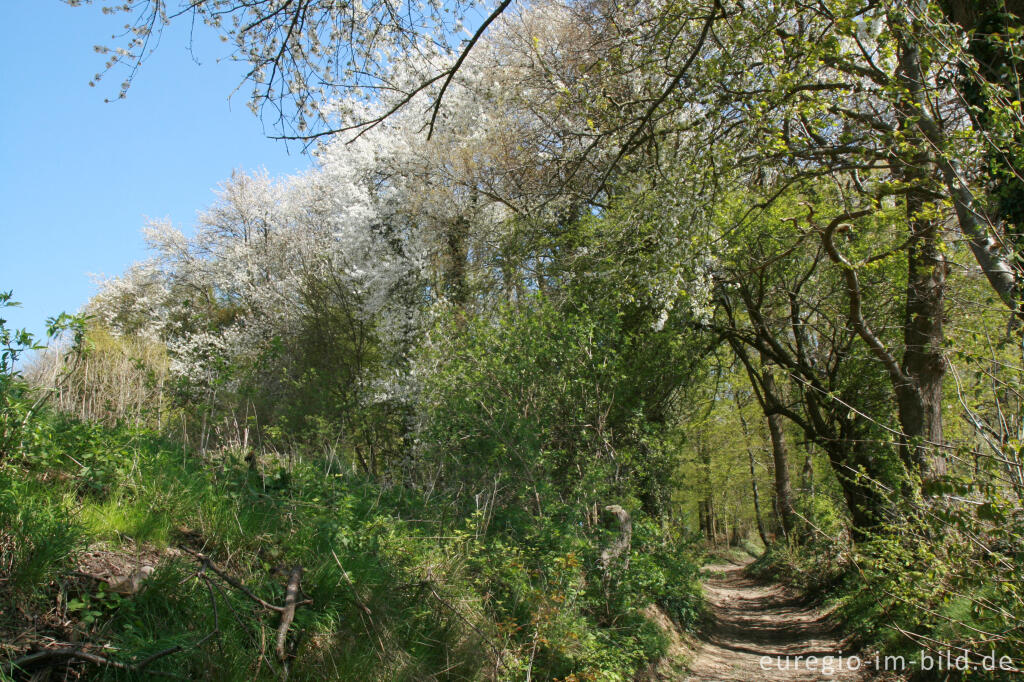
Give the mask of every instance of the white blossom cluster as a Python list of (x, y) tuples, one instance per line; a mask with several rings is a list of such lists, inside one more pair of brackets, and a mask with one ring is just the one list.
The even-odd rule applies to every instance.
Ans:
[[(462, 246), (468, 279), (502, 278), (492, 256), (516, 240), (516, 221), (562, 219), (587, 201), (617, 148), (614, 134), (597, 146), (590, 143), (604, 135), (586, 112), (573, 114), (570, 105), (596, 87), (609, 87), (631, 79), (595, 83), (587, 68), (612, 40), (586, 24), (566, 6), (552, 1), (501, 19), (460, 68), (432, 119), (436, 88), (424, 90), (393, 111), (387, 95), (370, 103), (357, 95), (325, 104), (333, 129), (352, 129), (315, 149), (316, 168), (294, 177), (272, 178), (265, 173), (237, 173), (221, 187), (216, 202), (200, 215), (194, 235), (160, 222), (150, 224), (145, 235), (154, 256), (104, 283), (90, 307), (114, 332), (139, 334), (164, 341), (172, 354), (174, 372), (196, 386), (231, 385), (231, 367), (257, 364), (275, 340), (297, 337), (310, 313), (307, 289), (313, 281), (352, 307), (353, 323), (372, 324), (379, 338), (399, 355), (422, 339), (419, 333), (429, 322), (429, 307), (445, 300), (441, 279), (453, 226), (463, 223), (467, 241)], [(700, 245), (688, 242), (692, 221), (671, 193), (654, 215), (637, 216), (642, 220), (676, 221), (658, 230), (663, 238), (636, 273), (649, 301), (662, 311), (661, 326), (682, 294), (696, 315), (707, 313), (710, 287), (708, 273), (688, 267)], [(411, 51), (389, 65), (396, 101), (428, 75), (450, 65), (451, 54)], [(409, 390), (413, 378), (389, 370), (373, 389), (382, 400)], [(355, 123), (380, 119), (369, 129)]]
[(415, 324), (416, 313), (394, 299), (400, 285), (419, 279), (425, 262), (420, 234), (409, 230), (395, 210), (404, 203), (398, 186), (379, 183), (380, 171), (394, 160), (396, 148), (383, 146), (381, 136), (367, 136), (349, 145), (330, 145), (319, 156), (317, 168), (299, 175), (274, 180), (265, 173), (237, 173), (220, 187), (216, 202), (200, 216), (193, 236), (165, 222), (151, 222), (144, 231), (152, 256), (119, 276), (104, 281), (89, 308), (114, 332), (139, 334), (164, 341), (172, 355), (172, 371), (191, 382), (207, 387), (231, 374), (224, 369), (264, 351), (274, 339), (298, 335), (306, 310), (303, 293), (310, 282), (329, 283), (332, 292), (351, 304), (351, 312), (359, 323), (378, 324), (385, 333), (399, 333)]

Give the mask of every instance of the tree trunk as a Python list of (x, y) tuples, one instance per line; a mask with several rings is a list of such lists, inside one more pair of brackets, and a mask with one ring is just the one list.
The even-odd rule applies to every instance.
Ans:
[(702, 529), (710, 544), (716, 544), (716, 522), (714, 506), (714, 491), (712, 485), (712, 475), (711, 454), (710, 449), (702, 442), (698, 442), (698, 456), (700, 460), (703, 479), (705, 499), (701, 504), (702, 514)]
[(625, 558), (622, 564), (624, 570), (628, 570), (630, 557), (629, 552), (632, 535), (632, 522), (630, 514), (619, 505), (608, 505), (604, 509), (615, 520), (618, 532), (618, 536), (606, 547), (601, 551), (600, 561), (605, 573), (605, 579), (609, 577), (612, 563), (617, 560), (625, 553)]
[[(851, 517), (853, 538), (859, 542), (869, 536), (885, 509), (886, 500), (876, 487), (878, 481), (887, 482), (885, 462), (879, 458), (868, 456), (857, 445), (864, 442), (857, 426), (858, 417), (847, 417), (821, 402), (818, 396), (829, 394), (823, 386), (812, 386), (817, 379), (804, 355), (788, 359), (783, 349), (775, 357), (782, 358), (788, 371), (804, 376), (811, 390), (796, 389), (805, 409), (806, 417), (787, 408), (781, 401), (773, 382), (764, 384), (768, 373), (757, 371), (742, 338), (730, 337), (728, 341), (745, 367), (752, 386), (765, 414), (774, 413), (787, 418), (803, 429), (806, 439), (817, 443), (823, 447), (842, 490)], [(860, 304), (856, 273), (835, 250), (829, 230), (824, 230), (823, 240), (832, 260), (843, 265), (850, 297), (851, 311), (848, 319), (874, 350), (870, 330), (863, 332), (864, 320), (859, 314)], [(755, 321), (754, 328), (759, 338), (753, 348), (761, 352), (763, 364), (765, 349), (772, 349), (772, 339), (752, 298), (746, 295), (745, 300), (748, 312)], [(776, 537), (783, 528), (782, 513), (777, 486), (771, 486), (771, 512), (768, 537)], [(799, 353), (803, 354), (806, 343), (801, 336), (802, 323), (795, 314), (794, 332)], [(777, 480), (780, 472), (785, 479), (789, 471), (777, 472), (773, 457), (770, 461), (772, 477)], [(898, 370), (898, 364), (890, 357), (886, 365), (889, 370)]]
[(761, 512), (755, 465), (755, 457), (752, 449), (748, 447), (748, 453), (752, 490), (754, 511), (758, 532), (766, 548), (769, 543), (767, 534)]
[(706, 540), (710, 544), (715, 544), (715, 531), (713, 502), (710, 496), (702, 500), (698, 500), (698, 512), (700, 529)]
[(942, 351), (944, 336), (942, 320), (943, 315), (946, 263), (938, 247), (939, 227), (936, 220), (927, 220), (916, 217), (922, 206), (921, 198), (912, 194), (907, 198), (907, 210), (912, 232), (908, 255), (908, 275), (904, 335), (905, 346), (902, 361), (903, 370), (912, 385), (898, 391), (901, 427), (905, 435), (903, 458), (927, 479), (946, 474), (946, 465), (943, 454), (942, 393), (945, 365)]
[(802, 472), (802, 477), (801, 486), (803, 490), (809, 498), (813, 498), (815, 493), (814, 482), (814, 471), (812, 458), (810, 454), (807, 454)]
[[(788, 452), (785, 441), (782, 416), (766, 408), (766, 416), (769, 427), (775, 473), (775, 490), (783, 533), (789, 538), (795, 526), (795, 517), (788, 459)], [(770, 370), (766, 370), (763, 374), (763, 383), (766, 395), (777, 396), (774, 379), (771, 375)]]
[(782, 416), (777, 414), (767, 416), (770, 431), (775, 472), (775, 486), (776, 496), (783, 533), (788, 537), (793, 532), (795, 517), (793, 503), (793, 497), (788, 462), (788, 453), (784, 438)]
[(901, 455), (910, 468), (927, 479), (946, 474), (946, 464), (942, 450), (943, 430), (941, 415), (942, 385), (945, 372), (943, 353), (943, 310), (947, 263), (940, 248), (941, 226), (937, 217), (929, 215), (928, 185), (934, 175), (931, 149), (917, 127), (917, 115), (922, 112), (924, 78), (919, 47), (913, 36), (903, 36), (900, 43), (897, 79), (908, 95), (897, 108), (900, 127), (915, 153), (904, 161), (900, 174), (910, 188), (906, 200), (906, 212), (910, 236), (907, 251), (908, 278), (904, 316), (904, 348), (901, 370), (904, 378), (895, 385), (900, 420), (904, 438), (901, 448)]
[(445, 246), (444, 261), (442, 268), (442, 289), (446, 298), (458, 308), (464, 309), (468, 300), (467, 266), (470, 225), (468, 219), (459, 216), (448, 228), (445, 235)]
[(774, 484), (771, 489), (772, 493), (771, 498), (772, 517), (771, 530), (771, 535), (776, 538), (781, 534), (783, 534), (780, 510), (779, 509), (778, 496), (777, 496)]

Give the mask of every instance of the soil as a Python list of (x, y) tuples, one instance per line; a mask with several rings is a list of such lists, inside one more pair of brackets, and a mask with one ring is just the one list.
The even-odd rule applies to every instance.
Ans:
[(848, 659), (857, 652), (846, 649), (846, 642), (825, 611), (813, 604), (796, 591), (780, 584), (761, 581), (745, 575), (747, 563), (706, 565), (705, 596), (714, 619), (689, 665), (689, 676), (683, 679), (694, 682), (724, 682), (841, 680), (845, 682), (868, 679), (865, 669), (851, 670), (860, 659)]

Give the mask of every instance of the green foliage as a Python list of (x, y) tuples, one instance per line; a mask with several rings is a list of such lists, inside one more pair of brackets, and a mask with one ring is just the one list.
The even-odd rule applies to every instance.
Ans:
[[(675, 462), (667, 431), (651, 418), (652, 401), (663, 398), (658, 380), (665, 375), (666, 346), (657, 344), (658, 332), (638, 328), (613, 305), (558, 303), (536, 296), (488, 315), (447, 319), (436, 328), (423, 363), (429, 369), (421, 395), (427, 459), (423, 466), (439, 489), (451, 492), (475, 521), (474, 539), (483, 549), (468, 562), (493, 598), (486, 603), (507, 635), (529, 645), (529, 668), (538, 679), (624, 679), (665, 648), (663, 638), (639, 611), (656, 602), (682, 627), (693, 627), (701, 613), (692, 551), (670, 527), (662, 527)], [(633, 549), (628, 570), (620, 566), (603, 571), (598, 554), (619, 532), (599, 525), (598, 510), (613, 501), (633, 511)], [(474, 492), (473, 497), (457, 494), (463, 486)]]
[[(261, 641), (271, 641), (276, 620), (244, 595), (200, 573), (178, 546), (203, 550), (258, 595), (277, 604), (283, 599), (283, 573), (296, 563), (304, 567), (303, 591), (312, 599), (295, 617), (300, 645), (292, 668), (295, 675), (419, 680), (443, 670), (447, 679), (517, 678), (529, 672), (536, 679), (627, 679), (666, 651), (666, 636), (642, 612), (656, 603), (682, 628), (694, 627), (702, 612), (693, 552), (661, 514), (673, 468), (671, 446), (648, 412), (663, 350), (612, 307), (561, 306), (537, 298), (488, 318), (459, 316), (440, 325), (444, 341), (428, 349), (420, 361), (431, 366), (422, 390), (425, 457), (404, 472), (410, 483), (433, 480), (434, 484), (384, 488), (374, 481), (381, 471), (367, 460), (359, 476), (313, 449), (295, 447), (286, 458), (249, 446), (210, 450), (198, 456), (150, 431), (50, 415), (39, 419), (3, 472), (30, 502), (21, 508), (10, 581), (52, 597), (52, 580), (67, 570), (66, 558), (89, 543), (165, 554), (140, 594), (125, 599), (105, 589), (70, 587), (64, 611), (86, 637), (101, 637), (137, 658), (176, 645), (175, 666), (196, 678), (249, 680), (279, 675), (276, 661), (259, 655)], [(602, 526), (598, 510), (614, 501), (633, 514), (632, 550), (606, 566), (598, 558), (621, 530)], [(312, 424), (325, 444), (333, 431), (332, 419), (320, 417), (297, 429), (288, 419), (275, 426), (281, 439), (293, 438)], [(74, 524), (55, 526), (61, 507), (54, 500), (75, 501)], [(314, 395), (319, 370), (310, 367), (297, 395)], [(379, 419), (363, 406), (363, 420)]]
[(655, 601), (675, 623), (687, 630), (693, 630), (705, 616), (700, 584), (699, 565), (697, 561), (696, 536), (684, 537), (679, 532), (666, 532), (665, 528), (657, 527), (654, 519), (644, 517), (634, 521), (634, 546), (635, 556), (629, 570), (622, 578), (626, 588), (630, 590), (635, 604), (640, 605), (652, 595)]
[[(456, 499), (436, 495), (431, 499), (404, 487), (381, 488), (363, 476), (326, 474), (319, 459), (283, 461), (267, 455), (254, 467), (231, 453), (203, 462), (145, 431), (50, 419), (33, 449), (3, 469), (0, 520), (7, 529), (4, 580), (19, 591), (53, 599), (56, 579), (68, 573), (68, 558), (91, 542), (115, 549), (131, 538), (126, 555), (145, 547), (165, 555), (138, 595), (123, 598), (102, 587), (72, 587), (65, 598), (67, 615), (88, 638), (101, 638), (137, 659), (172, 646), (184, 647), (167, 664), (195, 679), (244, 680), (277, 677), (277, 662), (259, 655), (261, 641), (272, 641), (277, 621), (241, 593), (215, 581), (216, 624), (210, 590), (189, 557), (172, 549), (178, 546), (200, 548), (257, 594), (274, 603), (283, 601), (283, 571), (298, 563), (306, 569), (302, 588), (314, 603), (299, 609), (294, 628), (300, 639), (293, 675), (388, 680), (421, 680), (445, 669), (447, 679), (515, 678), (531, 666), (537, 680), (576, 674), (578, 679), (624, 679), (665, 650), (664, 636), (638, 612), (656, 601), (684, 626), (693, 626), (699, 608), (696, 567), (686, 550), (651, 520), (638, 516), (634, 533), (634, 568), (606, 584), (597, 562), (598, 549), (614, 531), (584, 530), (578, 506), (550, 504), (542, 518), (512, 507), (461, 514)], [(70, 456), (88, 458), (97, 468), (89, 471), (70, 463)], [(194, 647), (217, 626), (220, 635), (198, 648)], [(94, 474), (101, 469), (108, 483), (97, 489)]]
[(537, 498), (542, 506), (549, 497), (589, 505), (638, 500), (649, 514), (662, 512), (673, 467), (663, 428), (649, 414), (662, 407), (654, 402), (665, 399), (658, 381), (666, 366), (654, 341), (630, 330), (622, 314), (613, 307), (561, 306), (537, 296), (520, 305), (507, 307), (494, 316), (452, 320), (437, 327), (424, 364), (430, 369), (422, 393), (425, 432), (421, 438), (454, 488), (465, 482), (477, 490), (489, 488), (498, 474), (520, 499)]
[[(0, 462), (20, 445), (21, 437), (33, 410), (33, 404), (27, 385), (23, 380), (17, 364), (19, 359), (24, 353), (42, 348), (25, 329), (13, 330), (6, 327), (6, 320), (0, 318)], [(3, 308), (21, 305), (12, 300), (12, 292), (0, 292), (0, 312)]]
[[(281, 567), (303, 564), (312, 601), (296, 622), (305, 637), (295, 668), (389, 679), (512, 677), (625, 680), (666, 649), (663, 637), (641, 612), (654, 602), (685, 628), (700, 618), (696, 570), (686, 528), (696, 509), (707, 542), (746, 546), (755, 523), (768, 550), (754, 569), (839, 601), (851, 625), (867, 642), (1021, 651), (1024, 470), (1024, 371), (1020, 368), (1021, 220), (1020, 18), (1003, 1), (914, 3), (782, 2), (679, 4), (530, 6), (466, 63), (433, 144), (419, 143), (397, 106), (344, 154), (325, 143), (318, 172), (282, 184), (242, 178), (230, 185), (194, 240), (166, 228), (152, 236), (159, 257), (107, 288), (98, 305), (121, 333), (152, 332), (155, 371), (172, 360), (184, 448), (118, 423), (166, 402), (163, 393), (111, 411), (123, 381), (95, 381), (80, 391), (117, 416), (106, 424), (37, 418), (38, 401), (14, 365), (34, 340), (0, 324), (0, 464), (8, 488), (30, 497), (23, 510), (4, 500), (9, 583), (37, 595), (74, 549), (75, 535), (60, 536), (54, 519), (69, 506), (94, 541), (201, 546), (267, 599), (281, 599)], [(66, 605), (88, 632), (145, 650), (173, 641), (192, 675), (245, 679), (276, 674), (261, 644), (272, 626), (251, 599), (213, 587), (181, 557), (169, 559), (140, 597), (126, 602), (84, 591)], [(295, 7), (255, 18), (238, 42), (306, 101), (310, 95), (275, 35)], [(605, 527), (600, 511), (616, 504), (632, 512), (631, 552), (608, 559), (622, 529)], [(247, 3), (198, 1), (191, 9), (200, 18), (242, 13)], [(410, 75), (396, 53), (362, 75)], [(73, 328), (75, 347), (84, 358), (82, 319), (61, 315), (51, 326)], [(383, 41), (419, 32), (371, 20)], [(461, 114), (483, 121), (464, 148)], [(807, 463), (798, 489), (786, 449)], [(136, 342), (107, 336), (107, 358)], [(140, 35), (169, 19), (159, 14), (129, 30)], [(188, 646), (215, 629), (220, 647)], [(286, 39), (301, 47), (309, 34), (288, 29)], [(459, 155), (450, 151), (449, 125), (458, 129)]]
[(71, 503), (60, 491), (51, 491), (41, 484), (16, 478), (7, 471), (0, 469), (0, 586), (5, 594), (16, 600), (34, 600), (50, 581), (65, 571), (83, 536), (82, 528), (76, 520)]
[[(1020, 559), (1024, 524), (1020, 523), (1019, 505), (991, 497), (991, 501), (975, 507), (948, 503), (939, 513), (922, 517), (911, 513), (903, 523), (890, 525), (858, 549), (844, 595), (842, 612), (860, 635), (884, 648), (917, 656), (922, 649), (957, 649), (969, 652), (972, 662), (995, 652), (996, 657), (1018, 655), (1024, 641), (1020, 624), (1024, 618), (1024, 599), (1020, 587), (1024, 582)], [(1010, 679), (1010, 673), (983, 674), (977, 671), (979, 679)], [(969, 494), (965, 486), (951, 483), (961, 495)], [(990, 577), (997, 572), (1003, 579), (995, 582)], [(992, 514), (1002, 519), (993, 524)]]
[(816, 536), (800, 544), (783, 540), (772, 543), (750, 568), (751, 574), (762, 578), (787, 582), (805, 591), (816, 598), (830, 596), (845, 580), (850, 569), (851, 555), (848, 546), (842, 539)]
[[(45, 346), (37, 341), (28, 331), (8, 329), (5, 319), (0, 318), (0, 462), (20, 449), (25, 438), (32, 438), (37, 410), (48, 396), (35, 393), (23, 377), (19, 362), (26, 353), (43, 350)], [(82, 343), (87, 316), (62, 313), (58, 317), (47, 319), (47, 333), (50, 340), (65, 332), (70, 332), (74, 344)], [(0, 313), (4, 308), (19, 306), (12, 298), (12, 292), (0, 292)]]

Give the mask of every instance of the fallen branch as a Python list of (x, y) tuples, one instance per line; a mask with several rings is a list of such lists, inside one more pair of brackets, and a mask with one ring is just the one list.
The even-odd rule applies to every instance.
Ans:
[[(126, 663), (94, 653), (87, 651), (79, 646), (69, 646), (58, 648), (41, 650), (21, 657), (4, 665), (3, 672), (8, 676), (13, 676), (15, 671), (22, 670), (42, 664), (50, 664), (62, 661), (78, 660), (99, 666), (112, 668), (134, 673), (140, 673), (155, 661), (184, 649), (180, 645), (176, 645), (154, 653), (135, 663)], [(158, 671), (149, 671), (147, 675), (180, 679), (179, 676)]]
[(226, 573), (216, 567), (210, 558), (201, 553), (182, 547), (184, 551), (192, 555), (203, 567), (208, 569), (219, 577), (232, 587), (238, 590), (258, 604), (268, 609), (279, 612), (283, 612), (283, 607), (277, 606), (266, 601), (259, 597), (244, 585)]
[(285, 602), (281, 612), (281, 619), (278, 627), (275, 650), (278, 658), (287, 668), (287, 659), (286, 642), (288, 631), (294, 619), (296, 607), (298, 603), (299, 588), (303, 571), (301, 566), (297, 565), (292, 570), (289, 576), (286, 591)]
[[(225, 572), (218, 568), (209, 557), (201, 553), (182, 547), (182, 550), (191, 555), (200, 563), (202, 567), (207, 568), (219, 577), (230, 586), (241, 592), (253, 601), (266, 609), (281, 613), (285, 612), (286, 606), (280, 606), (267, 602), (258, 596), (243, 584)], [(296, 602), (296, 606), (308, 605), (313, 603), (311, 599), (305, 599)]]
[[(303, 570), (302, 565), (296, 565), (290, 572), (287, 584), (284, 605), (279, 606), (262, 599), (242, 583), (217, 567), (208, 556), (183, 547), (182, 549), (193, 557), (201, 566), (199, 575), (205, 579), (212, 596), (212, 588), (209, 577), (205, 572), (207, 568), (230, 586), (234, 588), (262, 607), (281, 614), (275, 641), (275, 653), (282, 666), (282, 679), (287, 679), (289, 672), (287, 642), (288, 633), (294, 620), (297, 607), (314, 603), (311, 598), (300, 599), (304, 594), (301, 589), (301, 581)], [(218, 624), (213, 632), (203, 638), (204, 642), (220, 631)]]

